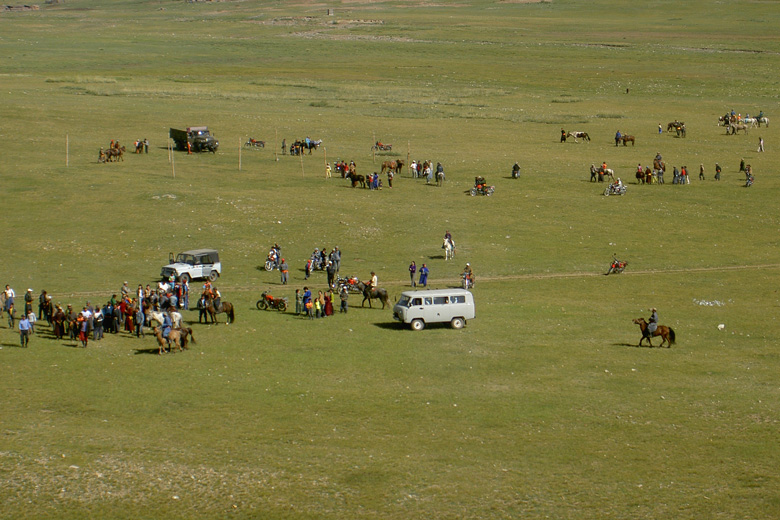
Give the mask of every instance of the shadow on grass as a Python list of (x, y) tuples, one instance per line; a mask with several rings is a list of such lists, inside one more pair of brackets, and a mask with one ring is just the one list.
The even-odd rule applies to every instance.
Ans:
[(390, 322), (380, 322), (372, 324), (376, 327), (387, 330), (400, 330), (405, 328), (403, 323), (394, 321)]
[(641, 347), (636, 344), (632, 343), (614, 343), (613, 346), (623, 347), (642, 348), (659, 348), (656, 346), (652, 346), (642, 345)]
[(0, 343), (0, 347), (10, 347), (23, 348), (20, 343)]

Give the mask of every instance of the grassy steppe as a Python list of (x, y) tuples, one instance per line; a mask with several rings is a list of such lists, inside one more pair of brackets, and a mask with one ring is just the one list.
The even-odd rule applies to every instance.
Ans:
[[(62, 304), (104, 301), (127, 279), (132, 286), (153, 282), (170, 251), (216, 246), (225, 265), (219, 288), (237, 307), (237, 322), (229, 327), (194, 324), (198, 344), (182, 355), (151, 356), (154, 341), (119, 334), (83, 350), (51, 339), (45, 325), (25, 351), (3, 319), (0, 329), (0, 476), (0, 516), (10, 518), (544, 518), (777, 518), (780, 513), (778, 473), (778, 234), (777, 125), (778, 15), (771, 3), (751, 2), (457, 2), (100, 2), (75, 0), (34, 11), (0, 14), (1, 188), (4, 195), (2, 279), (18, 292), (46, 289)], [(395, 299), (406, 286), (408, 262), (429, 263), (433, 287), (455, 286), (463, 262), (475, 266), (477, 317), (462, 332), (433, 326), (417, 334), (393, 325), (389, 310), (351, 308), (349, 314), (313, 322), (253, 308), (263, 289), (292, 298), (295, 287), (325, 288), (323, 274), (304, 283), (301, 267), (314, 246), (343, 249), (342, 273), (365, 277), (374, 269)], [(355, 160), (361, 173), (376, 171), (382, 160), (404, 158), (440, 160), (448, 175), (442, 189), (402, 175), (390, 191), (353, 190), (340, 179), (324, 180), (324, 160)], [(630, 186), (626, 197), (602, 197), (603, 185), (588, 183), (589, 164), (606, 161), (626, 182), (657, 153), (692, 172), (688, 186)], [(207, 124), (222, 142), (217, 155), (175, 155), (175, 177), (165, 149), (168, 127)], [(634, 348), (640, 333), (630, 321), (652, 306), (677, 333), (678, 344), (668, 350)], [(764, 110), (774, 125), (731, 137), (715, 124), (718, 116), (732, 108), (744, 114)], [(146, 136), (151, 152), (116, 164), (96, 164), (97, 150), (114, 137), (127, 145)], [(272, 243), (279, 242), (293, 269), (290, 289), (258, 267)], [(324, 148), (302, 159), (274, 155), (279, 143), (308, 135), (324, 139)], [(455, 265), (445, 264), (439, 246), (446, 228), (459, 244)], [(479, 173), (496, 186), (495, 197), (465, 195)], [(588, 131), (592, 143), (558, 143), (560, 128)], [(630, 262), (625, 275), (602, 277), (613, 252)], [(756, 185), (746, 190), (737, 167), (742, 158), (754, 166)], [(686, 139), (656, 130), (675, 118), (687, 122)], [(636, 147), (613, 147), (616, 129), (637, 136)], [(251, 136), (269, 142), (263, 151), (242, 150), (238, 146)], [(378, 138), (395, 146), (373, 160), (368, 148)], [(524, 168), (520, 180), (508, 176), (515, 160)], [(720, 183), (712, 180), (716, 161), (725, 169)], [(707, 181), (697, 181), (699, 163), (705, 164)], [(759, 134), (768, 151), (755, 153)]]

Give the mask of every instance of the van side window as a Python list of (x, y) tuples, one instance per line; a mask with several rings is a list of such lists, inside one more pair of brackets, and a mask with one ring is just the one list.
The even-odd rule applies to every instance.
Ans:
[(420, 298), (414, 298), (411, 303), (411, 305), (415, 306), (422, 305), (422, 299)]
[(434, 297), (434, 304), (449, 304), (448, 297), (445, 296), (443, 297)]
[(432, 299), (430, 297), (425, 297), (427, 298), (424, 298), (426, 306), (427, 305), (431, 305), (432, 303)]
[(454, 303), (465, 303), (465, 296), (463, 295), (456, 295), (451, 297), (451, 302)]

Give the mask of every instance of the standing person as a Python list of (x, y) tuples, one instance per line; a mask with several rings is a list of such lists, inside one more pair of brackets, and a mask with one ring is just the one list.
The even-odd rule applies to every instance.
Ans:
[(415, 281), (415, 277), (417, 269), (415, 261), (412, 261), (408, 268), (410, 273), (411, 285), (413, 287), (417, 286), (416, 285)]
[(721, 176), (721, 168), (718, 163), (716, 163), (715, 168), (715, 180), (719, 181)]
[(189, 280), (185, 279), (181, 286), (182, 297), (180, 304), (185, 310), (189, 310)]
[(323, 310), (323, 316), (332, 316), (334, 312), (333, 303), (333, 297), (335, 296), (332, 287), (324, 295), (324, 300), (325, 302)]
[(340, 266), (341, 252), (338, 246), (336, 246), (330, 256), (332, 262), (333, 262), (336, 272), (337, 274), (340, 270)]
[(318, 291), (318, 295), (316, 299), (315, 297), (313, 303), (314, 305), (315, 317), (318, 318), (324, 317), (322, 313), (323, 296), (322, 291)]
[(296, 289), (295, 292), (295, 313), (296, 315), (300, 315), (302, 310), (303, 305), (302, 304), (302, 295), (300, 289)]
[(704, 169), (703, 163), (700, 164), (699, 180), (705, 180)]
[(33, 310), (31, 309), (27, 315), (28, 316), (26, 316), (30, 325), (30, 333), (33, 334), (35, 333), (34, 327), (37, 320), (36, 316)]
[(83, 314), (79, 314), (76, 320), (77, 325), (78, 329), (78, 337), (82, 344), (82, 348), (86, 348), (88, 343), (88, 322)]
[(197, 308), (199, 311), (199, 322), (200, 324), (202, 319), (204, 323), (208, 323), (207, 305), (206, 292), (204, 291), (200, 297), (197, 304)]
[(31, 325), (26, 315), (21, 318), (19, 323), (20, 341), (23, 348), (27, 347), (29, 342), (29, 338), (31, 331)]
[(742, 158), (740, 164), (739, 168), (739, 172), (744, 172), (745, 170), (745, 162), (744, 158)]
[(281, 282), (283, 285), (287, 285), (288, 281), (288, 274), (289, 270), (288, 265), (285, 260), (286, 259), (282, 258), (280, 263), (279, 268), (281, 275)]
[(334, 265), (332, 261), (328, 261), (326, 266), (327, 280), (328, 285), (331, 289), (335, 286), (335, 282), (336, 270)]
[(126, 297), (130, 294), (130, 290), (127, 281), (125, 281), (122, 286), (120, 292), (123, 300)]
[(427, 287), (427, 280), (429, 272), (429, 270), (427, 267), (425, 263), (423, 263), (422, 266), (419, 271), (420, 272), (419, 285), (426, 287)]
[(565, 144), (567, 136), (566, 132), (562, 127), (561, 129), (561, 133), (560, 142)]
[(48, 316), (45, 311), (47, 304), (48, 299), (47, 298), (47, 291), (43, 289), (39, 296), (39, 300), (38, 317), (42, 321), (45, 317), (48, 321)]
[(615, 146), (618, 146), (622, 136), (621, 132), (618, 129), (615, 135)]
[(102, 339), (103, 335), (103, 327), (104, 313), (106, 308), (105, 306), (101, 309), (99, 305), (97, 305), (95, 311), (93, 318), (94, 325), (93, 334), (93, 341), (97, 341)]
[(663, 133), (662, 125), (659, 122), (658, 127), (658, 131), (659, 135)]
[(12, 303), (8, 306), (6, 311), (8, 315), (8, 318), (9, 328), (13, 328), (15, 324), (15, 311), (14, 304)]
[(758, 152), (764, 152), (764, 141), (762, 137), (759, 137), (759, 141)]
[(149, 146), (149, 142), (147, 138), (144, 138), (143, 142), (145, 153), (146, 154), (148, 154)]
[(387, 173), (388, 183), (388, 187), (390, 188), (394, 187), (392, 186), (394, 175), (394, 171), (391, 169), (389, 169)]
[(287, 151), (286, 143), (286, 139), (283, 139), (281, 147), (282, 149), (282, 155), (286, 155)]
[(29, 314), (32, 310), (33, 294), (33, 289), (29, 287), (24, 297), (25, 305), (24, 311), (25, 315)]
[(15, 294), (14, 290), (7, 284), (5, 287), (5, 298), (4, 311), (7, 311), (14, 302)]
[(142, 307), (139, 306), (136, 311), (135, 320), (135, 327), (136, 337), (145, 337), (144, 329), (145, 315), (143, 311)]
[(339, 294), (341, 304), (340, 307), (340, 312), (347, 313), (348, 311), (348, 299), (349, 295), (348, 290), (346, 286), (342, 286), (340, 289)]
[(309, 319), (313, 319), (314, 317), (313, 311), (312, 294), (308, 287), (304, 286), (304, 291), (302, 299), (303, 306)]
[(331, 167), (329, 163), (326, 163), (325, 174), (325, 178), (328, 179), (332, 177), (332, 172)]
[(311, 258), (309, 258), (306, 263), (305, 268), (305, 279), (307, 279), (310, 277), (313, 267), (313, 262)]

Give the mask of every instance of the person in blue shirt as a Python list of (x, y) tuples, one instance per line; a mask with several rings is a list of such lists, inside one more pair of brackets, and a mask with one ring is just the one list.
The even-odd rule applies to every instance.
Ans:
[(304, 287), (304, 291), (302, 299), (302, 303), (307, 315), (308, 315), (309, 319), (314, 319), (313, 308), (311, 298), (312, 298), (312, 294), (308, 287)]
[(429, 273), (429, 269), (427, 267), (425, 263), (423, 263), (421, 268), (419, 270), (420, 276), (418, 285), (422, 286), (427, 287), (427, 278)]
[(19, 326), (21, 346), (25, 348), (28, 346), (30, 333), (31, 325), (26, 315), (24, 315), (19, 322)]

